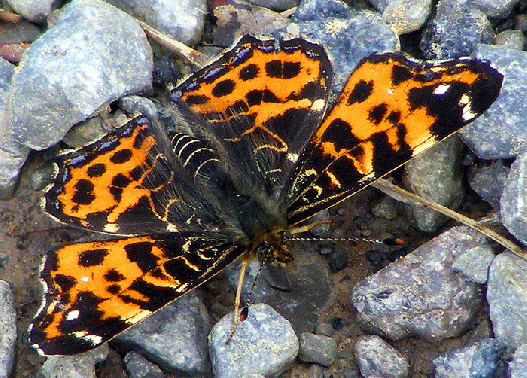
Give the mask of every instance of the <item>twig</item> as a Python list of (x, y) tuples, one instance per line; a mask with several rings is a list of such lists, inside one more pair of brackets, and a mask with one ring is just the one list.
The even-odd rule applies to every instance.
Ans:
[(168, 36), (162, 33), (156, 29), (139, 20), (137, 20), (141, 27), (150, 38), (161, 45), (165, 47), (176, 54), (184, 59), (188, 62), (194, 65), (199, 67), (203, 66), (207, 63), (209, 59), (203, 54)]
[(423, 205), (460, 222), (480, 232), (498, 243), (516, 255), (527, 261), (527, 252), (510, 240), (487, 227), (483, 226), (472, 219), (448, 208), (423, 198), (417, 195), (407, 191), (395, 185), (388, 180), (384, 179), (380, 179), (375, 182), (375, 186), (387, 191), (395, 193), (409, 199), (414, 202)]

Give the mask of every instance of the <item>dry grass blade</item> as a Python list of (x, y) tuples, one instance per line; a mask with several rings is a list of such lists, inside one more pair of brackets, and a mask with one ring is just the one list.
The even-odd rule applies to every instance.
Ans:
[(165, 47), (188, 62), (194, 65), (199, 67), (203, 66), (207, 63), (209, 59), (204, 55), (197, 51), (174, 39), (162, 33), (156, 29), (139, 20), (137, 20), (141, 27), (147, 35), (149, 37), (156, 42)]
[(477, 221), (436, 203), (427, 200), (417, 195), (407, 191), (395, 185), (388, 180), (384, 179), (380, 179), (375, 182), (374, 186), (386, 192), (395, 194), (395, 198), (397, 199), (402, 196), (414, 203), (420, 204), (439, 212), (444, 215), (456, 220), (480, 232), (498, 243), (516, 255), (527, 261), (527, 252), (510, 240), (491, 229), (478, 223)]

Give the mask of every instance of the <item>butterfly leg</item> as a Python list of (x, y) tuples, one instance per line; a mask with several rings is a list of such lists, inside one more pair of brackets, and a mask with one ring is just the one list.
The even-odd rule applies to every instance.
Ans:
[(233, 338), (238, 322), (238, 314), (240, 306), (241, 300), (241, 295), (243, 287), (243, 284), (248, 264), (251, 260), (250, 256), (245, 255), (242, 259), (237, 286), (236, 293), (234, 308), (233, 320), (232, 329), (230, 334), (226, 342), (227, 346)]

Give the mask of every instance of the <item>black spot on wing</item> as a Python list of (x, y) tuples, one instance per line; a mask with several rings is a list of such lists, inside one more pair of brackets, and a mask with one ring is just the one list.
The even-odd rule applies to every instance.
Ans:
[(297, 76), (300, 72), (301, 67), (299, 62), (284, 62), (283, 65), (283, 73), (282, 77), (285, 79), (292, 79)]
[[(412, 149), (405, 145), (393, 146), (389, 141), (385, 132), (377, 133), (372, 135), (371, 141), (374, 147), (373, 160), (373, 166), (376, 177), (379, 177), (391, 171), (409, 160), (412, 156)], [(398, 136), (403, 138), (398, 140), (405, 140), (403, 134)], [(402, 131), (400, 127), (398, 131)], [(395, 146), (398, 149), (394, 150)]]
[(344, 149), (348, 150), (352, 148), (359, 142), (357, 138), (354, 137), (349, 124), (345, 121), (336, 117), (330, 124), (322, 136), (323, 142), (327, 141), (333, 143), (337, 151)]
[(391, 80), (393, 85), (398, 85), (405, 81), (410, 80), (413, 76), (411, 70), (407, 67), (397, 64), (395, 65), (394, 65), (392, 69)]
[(354, 186), (363, 176), (355, 167), (351, 160), (343, 156), (339, 158), (331, 165), (329, 170), (334, 174), (341, 183), (342, 187), (350, 188)]
[(95, 200), (94, 187), (93, 183), (91, 181), (84, 179), (80, 179), (74, 186), (75, 193), (73, 194), (72, 199), (73, 202), (80, 205), (87, 205), (91, 203)]
[(95, 249), (83, 251), (79, 256), (78, 263), (81, 266), (86, 267), (95, 266), (99, 265), (103, 263), (104, 259), (109, 253), (107, 249), (101, 248), (103, 249)]
[(189, 105), (189, 106), (194, 105), (199, 105), (207, 103), (209, 100), (209, 98), (207, 96), (203, 95), (190, 95), (185, 98), (185, 103)]
[(122, 149), (114, 153), (110, 159), (111, 162), (117, 164), (122, 164), (129, 161), (132, 156), (132, 151), (128, 149)]
[(250, 64), (240, 70), (239, 76), (242, 81), (245, 81), (253, 79), (258, 75), (259, 69), (257, 65), (253, 64)]
[(265, 66), (266, 75), (272, 78), (280, 78), (282, 75), (282, 62), (279, 60), (273, 60), (271, 61), (266, 63)]
[(68, 291), (78, 283), (74, 277), (60, 274), (57, 274), (54, 278), (55, 283), (60, 287), (61, 291), (62, 292), (66, 292)]
[(200, 269), (196, 270), (188, 264), (185, 260), (177, 258), (168, 260), (164, 263), (164, 267), (168, 274), (170, 274), (173, 278), (178, 280), (182, 282), (193, 282), (203, 273)]
[(102, 164), (98, 163), (100, 164), (95, 164), (89, 167), (88, 166), (87, 172), (90, 177), (98, 177), (105, 173), (106, 172), (106, 168), (105, 164)]
[(443, 95), (439, 95), (433, 94), (437, 86), (431, 85), (420, 88), (414, 88), (409, 92), (408, 101), (412, 109), (422, 107), (426, 109), (427, 113), (436, 119), (431, 129), (432, 133), (441, 139), (452, 133), (466, 123), (463, 119), (463, 108), (459, 103), (462, 95), (467, 92), (468, 85), (460, 82), (450, 82), (449, 90)]
[(132, 243), (124, 247), (128, 258), (130, 261), (136, 263), (141, 270), (145, 273), (153, 269), (157, 266), (158, 262), (158, 257), (152, 253), (152, 242), (138, 242), (136, 243)]
[(377, 105), (370, 110), (369, 113), (369, 120), (373, 122), (375, 124), (379, 124), (384, 118), (387, 112), (387, 104), (383, 103), (378, 105)]
[(112, 179), (111, 185), (115, 187), (124, 188), (130, 184), (131, 180), (131, 179), (120, 173), (115, 176)]
[(117, 282), (121, 281), (126, 278), (123, 274), (120, 273), (116, 270), (112, 268), (113, 269), (108, 270), (104, 275), (104, 278), (108, 281), (113, 282)]
[(360, 80), (355, 86), (348, 97), (347, 104), (350, 105), (354, 103), (360, 103), (366, 100), (370, 95), (373, 89), (373, 81), (368, 81)]
[(216, 97), (222, 97), (231, 94), (234, 89), (236, 85), (234, 81), (230, 79), (226, 79), (216, 84), (212, 90), (212, 94)]
[(154, 312), (169, 302), (174, 299), (179, 295), (173, 288), (153, 285), (141, 279), (137, 279), (130, 287), (130, 290), (140, 293), (144, 299), (138, 299), (123, 295), (118, 295), (123, 301), (137, 304), (141, 309)]

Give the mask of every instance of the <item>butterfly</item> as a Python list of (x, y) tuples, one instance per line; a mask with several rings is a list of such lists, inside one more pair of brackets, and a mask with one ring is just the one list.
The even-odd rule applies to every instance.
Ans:
[(57, 172), (44, 197), (44, 210), (64, 224), (113, 235), (111, 239), (70, 244), (50, 251), (39, 274), (45, 290), (42, 304), (29, 330), (30, 343), (43, 355), (67, 355), (80, 353), (100, 345), (206, 281), (238, 258), (288, 261), (288, 251), (284, 237), (305, 226), (314, 215), (337, 204), (475, 119), (489, 108), (499, 95), (503, 77), (485, 61), (462, 59), (433, 63), (419, 63), (398, 52), (375, 53), (360, 62), (332, 107), (328, 102), (332, 76), (332, 66), (323, 46), (299, 38), (277, 41), (244, 36), (233, 47), (168, 92), (165, 110), (171, 122), (162, 122), (140, 114), (95, 142), (56, 157)]

